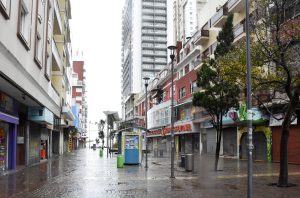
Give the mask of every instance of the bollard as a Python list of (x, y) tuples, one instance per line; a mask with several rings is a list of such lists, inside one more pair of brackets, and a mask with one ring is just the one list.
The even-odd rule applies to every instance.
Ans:
[(124, 166), (124, 160), (123, 155), (119, 154), (117, 157), (117, 168), (123, 168)]

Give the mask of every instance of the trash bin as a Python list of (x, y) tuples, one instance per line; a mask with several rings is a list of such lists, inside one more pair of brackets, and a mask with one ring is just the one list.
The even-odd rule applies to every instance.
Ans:
[(123, 168), (124, 166), (124, 160), (123, 155), (119, 154), (117, 157), (117, 168)]
[(185, 170), (188, 171), (193, 171), (194, 167), (194, 158), (193, 154), (186, 154), (185, 163)]
[(100, 148), (99, 153), (100, 157), (104, 156), (103, 155), (103, 148)]
[(181, 160), (180, 167), (186, 168), (185, 167), (185, 163), (186, 155), (185, 154), (181, 154)]

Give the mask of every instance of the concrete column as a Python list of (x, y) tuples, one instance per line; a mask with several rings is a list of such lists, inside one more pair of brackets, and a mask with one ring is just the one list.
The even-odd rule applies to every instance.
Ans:
[(63, 154), (64, 144), (64, 137), (63, 128), (59, 133), (59, 154), (62, 155)]
[(52, 135), (53, 131), (51, 130), (49, 130), (49, 134), (48, 143), (49, 141), (48, 146), (48, 154), (49, 158), (48, 156), (49, 160), (52, 156), (52, 148), (53, 142)]
[(29, 149), (30, 151), (29, 147), (30, 141), (29, 143), (30, 139), (29, 141), (30, 126), (30, 122), (28, 121), (26, 121), (25, 126), (25, 165), (28, 166), (29, 166)]
[(15, 168), (16, 170), (16, 147), (17, 131), (17, 125), (15, 124), (10, 124), (9, 135), (8, 151), (8, 169), (14, 170)]
[(202, 140), (201, 135), (202, 137), (202, 131), (199, 127), (199, 154), (202, 155), (203, 147)]

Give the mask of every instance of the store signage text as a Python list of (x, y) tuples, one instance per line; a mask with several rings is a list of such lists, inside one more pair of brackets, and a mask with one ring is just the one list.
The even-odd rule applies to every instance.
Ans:
[[(169, 135), (171, 132), (171, 128), (169, 127), (164, 127), (164, 128), (156, 130), (150, 131), (147, 133), (147, 136), (162, 136)], [(192, 130), (192, 128), (191, 124), (183, 124), (185, 125), (180, 125), (174, 126), (174, 133), (189, 132), (193, 131)]]

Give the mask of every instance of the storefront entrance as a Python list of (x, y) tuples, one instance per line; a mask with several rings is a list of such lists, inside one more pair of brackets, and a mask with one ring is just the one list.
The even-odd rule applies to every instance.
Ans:
[[(260, 160), (267, 161), (267, 140), (265, 134), (262, 132), (254, 132), (253, 135), (253, 143), (254, 147), (253, 154), (253, 159), (256, 160)], [(243, 159), (247, 159), (247, 133), (243, 133), (241, 139), (241, 146), (242, 146), (241, 150), (242, 150), (241, 154), (241, 158)]]
[(7, 152), (8, 154), (8, 138), (9, 128), (9, 124), (5, 123), (0, 121), (0, 170), (4, 170), (7, 169), (8, 163), (8, 157)]

